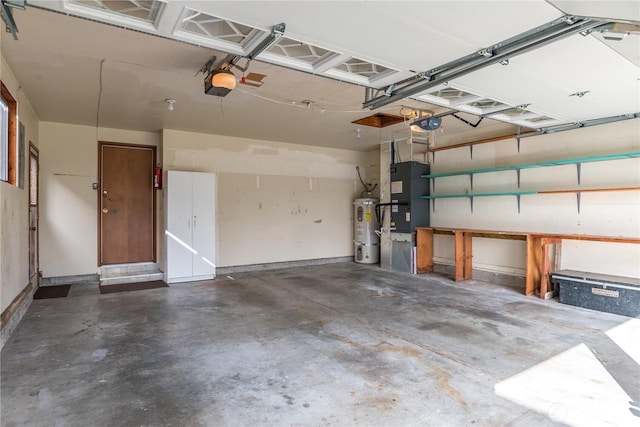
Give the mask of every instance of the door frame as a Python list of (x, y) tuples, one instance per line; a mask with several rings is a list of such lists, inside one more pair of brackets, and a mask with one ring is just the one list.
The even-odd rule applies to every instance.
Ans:
[[(29, 141), (28, 170), (29, 175), (28, 188), (28, 210), (29, 218), (28, 222), (29, 230), (28, 235), (29, 261), (29, 281), (31, 284), (32, 273), (31, 266), (31, 232), (35, 231), (35, 257), (36, 261), (35, 270), (35, 288), (40, 287), (40, 269), (39, 271), (40, 251), (39, 227), (40, 219), (39, 210), (40, 205), (39, 201), (40, 197), (39, 178), (39, 170), (40, 166), (39, 161), (39, 151), (32, 141)], [(31, 158), (35, 158), (37, 166), (35, 177), (36, 197), (35, 210), (36, 220), (35, 229), (36, 230), (31, 230), (31, 191), (32, 185), (31, 162)]]
[[(106, 141), (98, 141), (98, 174), (97, 197), (97, 261), (98, 267), (102, 267), (102, 239), (101, 233), (102, 223), (102, 188), (102, 150), (104, 146), (112, 146), (126, 148), (142, 148), (151, 149), (152, 153), (152, 164), (157, 166), (157, 147), (153, 145), (122, 143)], [(152, 262), (157, 263), (157, 207), (156, 190), (152, 184), (152, 203), (153, 207), (152, 212)], [(151, 177), (154, 171), (150, 171)]]

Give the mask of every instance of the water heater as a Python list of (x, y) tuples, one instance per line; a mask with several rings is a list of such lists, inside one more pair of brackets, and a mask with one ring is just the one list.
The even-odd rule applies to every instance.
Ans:
[(378, 199), (368, 198), (359, 198), (354, 200), (354, 261), (358, 263), (369, 264), (375, 264), (379, 262), (379, 256), (380, 250), (379, 241), (379, 237), (375, 232), (378, 227), (375, 210), (375, 206), (378, 202)]

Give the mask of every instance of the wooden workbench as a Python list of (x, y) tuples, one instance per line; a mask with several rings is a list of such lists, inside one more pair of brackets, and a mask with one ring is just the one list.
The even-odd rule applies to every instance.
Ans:
[(555, 234), (524, 232), (510, 232), (487, 230), (448, 228), (416, 227), (416, 260), (418, 273), (425, 273), (433, 271), (433, 264), (434, 234), (453, 235), (455, 240), (455, 281), (468, 280), (472, 278), (472, 237), (520, 240), (526, 241), (526, 284), (525, 291), (526, 295), (538, 294), (543, 299), (549, 287), (549, 275), (551, 271), (549, 257), (549, 244), (561, 245), (563, 240), (574, 240), (640, 244), (640, 238), (614, 237), (567, 234)]

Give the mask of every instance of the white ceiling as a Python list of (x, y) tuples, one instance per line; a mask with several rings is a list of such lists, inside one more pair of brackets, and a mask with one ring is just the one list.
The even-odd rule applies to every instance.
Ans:
[[(16, 75), (40, 120), (148, 131), (166, 128), (339, 148), (367, 150), (407, 132), (408, 122), (381, 129), (354, 125), (350, 122), (372, 113), (362, 108), (366, 86), (378, 89), (475, 52), (569, 14), (620, 20), (634, 24), (640, 23), (640, 2), (634, 1), (371, 1), (161, 1), (158, 15), (146, 21), (117, 11), (134, 4), (151, 5), (152, 1), (103, 1), (104, 8), (95, 0), (29, 1), (26, 9), (12, 12), (19, 30), (17, 42), (9, 33), (2, 33), (2, 55)], [(374, 111), (399, 114), (403, 105), (445, 113), (449, 107), (480, 114), (496, 109), (529, 104), (524, 112), (491, 116), (496, 120), (484, 120), (474, 132), (473, 139), (515, 132), (516, 126), (550, 126), (640, 112), (640, 35), (634, 32), (620, 41), (606, 41), (598, 31), (586, 36), (574, 35), (510, 59), (508, 65), (492, 65)], [(251, 62), (249, 72), (267, 74), (262, 87), (239, 86), (223, 99), (203, 94), (203, 75), (196, 73), (213, 54), (222, 59), (229, 53), (244, 55), (280, 21), (287, 25), (282, 39), (318, 53), (313, 59), (283, 55), (284, 50), (272, 46)], [(468, 138), (471, 127), (449, 116), (436, 137), (454, 144)], [(215, 35), (197, 31), (195, 20), (219, 20), (223, 24), (204, 26)], [(166, 98), (176, 99), (175, 110), (168, 112)], [(238, 28), (237, 34), (226, 34), (223, 28)], [(473, 115), (462, 115), (472, 122), (478, 121)], [(356, 72), (348, 72), (351, 66), (360, 67)], [(570, 96), (585, 91), (585, 97)]]

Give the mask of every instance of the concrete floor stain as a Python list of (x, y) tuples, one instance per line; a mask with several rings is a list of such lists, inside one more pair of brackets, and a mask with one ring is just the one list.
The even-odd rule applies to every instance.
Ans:
[(455, 388), (448, 383), (452, 377), (450, 373), (434, 365), (430, 365), (430, 368), (434, 374), (436, 378), (436, 384), (438, 388), (445, 394), (457, 402), (466, 410), (468, 410), (468, 404), (463, 398), (460, 392)]

